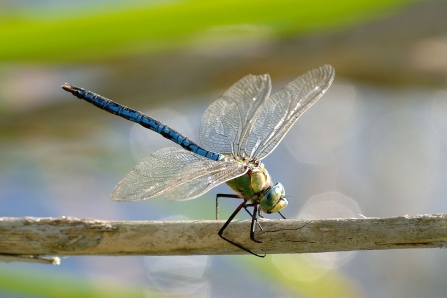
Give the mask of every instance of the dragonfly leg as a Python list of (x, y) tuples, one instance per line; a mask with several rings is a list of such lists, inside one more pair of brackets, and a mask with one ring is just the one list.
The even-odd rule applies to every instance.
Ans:
[(216, 220), (219, 220), (219, 210), (218, 199), (219, 197), (232, 198), (237, 198), (241, 199), (242, 198), (238, 195), (234, 194), (217, 194), (216, 197)]
[[(244, 208), (248, 214), (252, 217), (252, 220), (256, 221), (256, 222), (259, 227), (262, 232), (264, 230), (258, 221), (255, 215), (257, 211), (256, 212), (257, 206), (258, 205), (252, 204), (246, 204)], [(253, 214), (246, 208), (249, 207), (254, 207), (254, 211)], [(253, 238), (250, 238), (254, 241), (259, 243), (263, 243), (262, 242), (254, 240)], [(262, 218), (264, 217), (262, 216), (261, 216)]]
[[(259, 222), (258, 222), (256, 217), (253, 215), (257, 213), (256, 212), (255, 210), (253, 214), (246, 208), (248, 207), (252, 207), (256, 205), (252, 204), (246, 204), (244, 207), (245, 211), (249, 214), (251, 218), (255, 220), (261, 231), (263, 231), (263, 229)], [(257, 208), (257, 205), (256, 206)]]
[(283, 215), (278, 211), (278, 212), (283, 219), (285, 219), (287, 218)]
[(259, 217), (264, 218), (263, 213), (261, 208), (259, 208), (258, 213)]
[[(248, 249), (224, 237), (223, 234), (224, 231), (230, 223), (243, 207), (244, 209), (247, 201), (244, 201), (244, 202), (240, 204), (229, 218), (222, 227), (219, 231), (218, 234), (221, 238), (239, 248), (251, 254), (261, 258), (265, 257), (265, 253), (264, 255), (261, 255), (254, 253)], [(252, 228), (254, 224), (254, 219), (252, 216)]]
[(255, 232), (255, 227), (254, 223), (256, 220), (256, 222), (262, 231), (263, 230), (261, 226), (257, 220), (256, 216), (258, 205), (256, 204), (246, 204), (248, 205), (244, 206), (245, 209), (248, 213), (247, 207), (251, 207), (252, 206), (254, 208), (252, 218), (250, 235), (250, 239), (255, 242), (260, 243), (262, 243), (262, 241), (257, 240), (254, 238)]

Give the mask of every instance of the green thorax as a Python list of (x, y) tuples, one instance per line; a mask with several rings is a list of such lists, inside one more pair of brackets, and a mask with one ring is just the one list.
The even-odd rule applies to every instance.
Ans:
[(260, 199), (267, 190), (272, 187), (272, 184), (270, 176), (262, 163), (259, 162), (259, 164), (253, 165), (248, 165), (249, 169), (247, 173), (241, 176), (226, 182), (228, 186), (241, 195), (245, 199), (249, 200), (254, 203), (259, 203)]

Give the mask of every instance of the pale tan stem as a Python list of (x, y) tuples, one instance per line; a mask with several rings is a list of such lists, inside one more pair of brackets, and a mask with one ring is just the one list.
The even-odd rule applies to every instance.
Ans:
[[(221, 239), (217, 233), (225, 221), (111, 221), (63, 217), (61, 218), (0, 218), (0, 254), (4, 257), (25, 257), (82, 255), (202, 255), (245, 254), (247, 253)], [(422, 215), (381, 218), (331, 219), (315, 220), (259, 220), (264, 231), (256, 231), (255, 237), (264, 243), (255, 243), (249, 239), (250, 221), (233, 221), (223, 235), (256, 253), (279, 254), (364, 250), (373, 250), (415, 248), (445, 248), (447, 244), (447, 214)]]

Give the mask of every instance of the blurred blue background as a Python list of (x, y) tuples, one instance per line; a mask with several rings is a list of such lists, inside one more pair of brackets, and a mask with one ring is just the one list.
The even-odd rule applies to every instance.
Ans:
[[(78, 100), (59, 87), (65, 82), (86, 88), (155, 117), (197, 141), (201, 116), (207, 107), (235, 82), (247, 74), (270, 73), (275, 90), (307, 71), (324, 64), (332, 64), (336, 70), (336, 80), (325, 96), (302, 116), (275, 151), (263, 161), (274, 179), (285, 186), (289, 204), (283, 215), (289, 218), (378, 217), (447, 212), (447, 79), (447, 1), (333, 1), (327, 0), (311, 1), (160, 1), (0, 1), (0, 217), (55, 217), (66, 216), (114, 220), (214, 219), (214, 194), (230, 190), (223, 184), (197, 200), (170, 203), (161, 197), (142, 202), (122, 203), (110, 200), (112, 189), (141, 159), (161, 148), (174, 145), (160, 136)], [(447, 263), (444, 250), (432, 249), (327, 253), (300, 255), (270, 255), (263, 259), (247, 256), (145, 257), (68, 257), (58, 266), (12, 263), (0, 265), (0, 297), (330, 297), (444, 297), (447, 287), (444, 274)], [(221, 219), (229, 215), (239, 202), (231, 200), (221, 202)]]

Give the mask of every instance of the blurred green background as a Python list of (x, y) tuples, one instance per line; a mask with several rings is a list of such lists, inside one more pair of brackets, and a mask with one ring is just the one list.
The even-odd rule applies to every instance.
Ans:
[[(214, 219), (214, 194), (230, 191), (224, 184), (195, 200), (181, 203), (165, 201), (162, 197), (136, 203), (120, 203), (109, 200), (112, 189), (141, 159), (158, 149), (174, 145), (157, 135), (81, 102), (59, 87), (65, 82), (94, 91), (123, 104), (148, 113), (197, 141), (201, 115), (207, 106), (235, 82), (247, 74), (270, 73), (276, 90), (302, 73), (324, 64), (332, 64), (337, 72), (335, 82), (326, 95), (299, 120), (280, 145), (264, 162), (273, 178), (285, 186), (289, 204), (284, 213), (287, 218), (322, 218), (370, 216), (375, 217), (446, 212), (447, 176), (446, 165), (447, 119), (447, 1), (327, 1), (251, 1), (158, 1), (0, 1), (0, 217), (50, 217), (68, 216), (115, 220)], [(58, 266), (11, 263), (0, 265), (0, 297), (143, 297), (443, 297), (447, 289), (444, 273), (447, 262), (443, 250), (407, 250), (329, 253), (302, 255), (270, 255), (263, 259), (247, 256), (145, 257), (69, 257)], [(238, 203), (230, 200), (222, 203), (222, 218), (230, 214)]]

